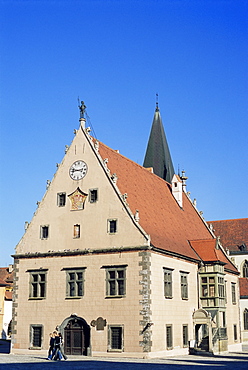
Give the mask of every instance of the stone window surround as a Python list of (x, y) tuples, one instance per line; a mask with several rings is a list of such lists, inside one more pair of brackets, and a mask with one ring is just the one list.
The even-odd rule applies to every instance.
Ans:
[[(119, 324), (113, 325), (109, 324), (108, 327), (108, 346), (107, 351), (110, 352), (124, 352), (124, 326), (123, 324)], [(121, 337), (121, 343), (120, 348), (112, 348), (113, 346), (113, 329), (117, 329), (118, 328), (119, 330), (119, 334)]]

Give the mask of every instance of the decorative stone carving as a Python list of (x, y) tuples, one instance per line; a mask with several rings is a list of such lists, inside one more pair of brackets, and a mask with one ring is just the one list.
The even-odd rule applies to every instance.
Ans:
[(99, 141), (97, 140), (96, 139), (95, 144), (94, 146), (97, 153), (99, 152)]
[(83, 210), (84, 208), (85, 201), (88, 194), (86, 194), (79, 189), (81, 188), (77, 188), (74, 192), (69, 195), (68, 196), (71, 202), (71, 210)]
[(126, 203), (128, 197), (127, 193), (124, 193), (122, 196), (123, 201)]
[(99, 317), (95, 320), (92, 320), (90, 324), (92, 327), (96, 327), (96, 330), (104, 330), (104, 326), (105, 328), (107, 323), (106, 319), (101, 318), (103, 317)]
[(139, 216), (139, 212), (137, 209), (134, 216), (135, 221), (138, 222), (139, 222), (140, 218)]
[(116, 184), (118, 179), (118, 178), (115, 172), (111, 177), (112, 180), (114, 184)]

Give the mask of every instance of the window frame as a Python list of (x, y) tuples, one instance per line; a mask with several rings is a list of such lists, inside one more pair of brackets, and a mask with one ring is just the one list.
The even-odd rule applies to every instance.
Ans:
[[(28, 349), (42, 349), (43, 343), (44, 328), (42, 324), (30, 324), (30, 348)], [(35, 330), (39, 328), (40, 330), (40, 334), (39, 343), (41, 345), (36, 346), (34, 342), (35, 336)]]
[[(66, 274), (66, 299), (80, 299), (84, 297), (85, 291), (85, 273), (86, 267), (75, 267), (73, 268), (66, 268), (62, 269), (65, 270)], [(72, 283), (74, 288), (73, 289), (77, 294), (73, 295), (71, 295), (71, 291)], [(80, 274), (78, 273), (82, 273), (82, 278), (78, 278), (77, 274)], [(75, 274), (75, 275), (74, 279), (71, 278), (70, 274)], [(79, 295), (80, 290), (80, 288), (82, 293), (80, 294)]]
[(172, 275), (173, 269), (168, 268), (164, 267), (163, 266), (164, 282), (164, 297), (167, 299), (172, 299), (173, 297), (173, 284)]
[[(46, 269), (41, 269), (37, 270), (29, 270), (29, 299), (32, 300), (41, 300), (46, 299), (47, 289), (47, 274), (48, 270)], [(44, 275), (44, 279), (41, 279), (41, 275), (43, 277)], [(37, 279), (33, 278), (37, 275)]]
[[(40, 225), (40, 239), (43, 240), (47, 240), (49, 237), (50, 230), (49, 229), (49, 225)], [(45, 232), (46, 229), (46, 234)]]
[(236, 289), (236, 283), (232, 282), (231, 283), (231, 292), (232, 300), (232, 304), (235, 305), (237, 304)]
[(233, 335), (235, 336), (233, 336), (235, 343), (238, 339), (238, 335), (237, 324), (233, 324)]
[[(124, 352), (124, 326), (123, 324), (119, 324), (115, 325), (110, 324), (109, 326), (108, 324), (108, 346), (107, 351), (110, 352)], [(120, 339), (120, 346), (117, 348), (116, 349), (113, 345), (113, 331), (114, 329), (118, 329), (120, 331), (119, 335)]]
[[(98, 188), (91, 188), (93, 189), (89, 189), (89, 198), (88, 198), (90, 203), (97, 203), (99, 197), (98, 196)], [(95, 194), (95, 196), (92, 195)]]
[[(108, 219), (107, 228), (107, 230), (108, 234), (113, 235), (117, 233), (117, 223), (118, 225), (117, 219), (113, 218), (114, 219)], [(114, 225), (115, 225), (114, 227), (114, 231), (112, 230), (113, 226)], [(113, 223), (115, 224), (112, 224)]]
[(166, 349), (169, 350), (173, 349), (173, 325), (171, 324), (167, 324), (166, 327)]
[(248, 261), (246, 260), (245, 260), (242, 267), (242, 277), (247, 278), (248, 278)]
[(74, 224), (73, 229), (73, 239), (79, 239), (81, 236), (81, 225), (79, 224)]
[[(189, 338), (188, 333), (188, 324), (183, 324), (182, 327), (182, 333), (183, 345), (184, 349), (186, 347), (188, 347), (188, 343), (189, 339), (187, 338)], [(185, 334), (185, 330), (186, 328), (186, 332)]]
[[(57, 206), (60, 207), (65, 207), (66, 203), (66, 192), (59, 192), (61, 193), (57, 193)], [(61, 201), (63, 198), (63, 202)]]
[[(105, 269), (106, 292), (106, 298), (121, 298), (126, 296), (126, 290), (127, 270), (127, 265), (117, 265), (113, 266), (103, 266)], [(118, 276), (118, 271), (123, 272), (123, 276), (122, 277)], [(114, 290), (114, 294), (110, 294), (112, 290)], [(121, 282), (123, 282), (123, 284), (121, 287)], [(123, 291), (123, 293), (121, 293), (121, 288)]]
[(248, 310), (246, 307), (243, 312), (243, 316), (244, 330), (247, 331), (248, 331)]
[[(188, 284), (189, 284), (188, 280), (189, 272), (181, 271), (180, 272), (180, 279), (181, 295), (181, 299), (183, 300), (187, 300), (189, 299)], [(186, 282), (184, 281), (182, 280), (186, 280)]]

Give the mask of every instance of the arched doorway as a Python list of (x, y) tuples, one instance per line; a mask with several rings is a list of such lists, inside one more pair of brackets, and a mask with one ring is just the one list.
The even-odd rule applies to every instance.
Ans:
[(202, 309), (199, 309), (193, 313), (194, 336), (194, 346), (195, 350), (200, 350), (208, 352), (212, 352), (212, 320), (211, 316), (206, 310)]
[(64, 338), (64, 351), (66, 355), (86, 355), (84, 356), (90, 355), (90, 328), (84, 319), (75, 315), (71, 315), (71, 317), (65, 319), (60, 327), (60, 331), (61, 331)]

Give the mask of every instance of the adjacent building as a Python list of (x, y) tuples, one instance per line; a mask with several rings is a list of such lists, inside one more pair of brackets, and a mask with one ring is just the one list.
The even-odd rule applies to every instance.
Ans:
[(241, 333), (241, 339), (244, 344), (248, 344), (248, 218), (241, 219), (236, 219), (213, 221), (209, 222), (212, 226), (216, 235), (220, 236), (221, 243), (233, 262), (236, 266), (240, 273), (239, 283), (240, 293), (239, 299), (240, 309)]
[(0, 339), (9, 339), (11, 336), (12, 309), (12, 302), (13, 280), (13, 266), (9, 265), (8, 267), (4, 267), (0, 268), (0, 322), (1, 334)]
[[(212, 352), (231, 350), (240, 350), (239, 299), (239, 272), (222, 247), (211, 229), (203, 219), (186, 192), (186, 176), (175, 175), (166, 139), (158, 106), (155, 112), (152, 131), (148, 145), (144, 168), (92, 137), (89, 128), (85, 127), (84, 111), (85, 107), (82, 103), (80, 125), (52, 181), (48, 183), (47, 190), (18, 245), (14, 256), (15, 266), (15, 287), (13, 317), (13, 352), (18, 353), (25, 350), (47, 350), (49, 333), (56, 328), (63, 334), (66, 354), (75, 355), (153, 357), (188, 353), (201, 351)], [(156, 148), (155, 157), (149, 148)]]

